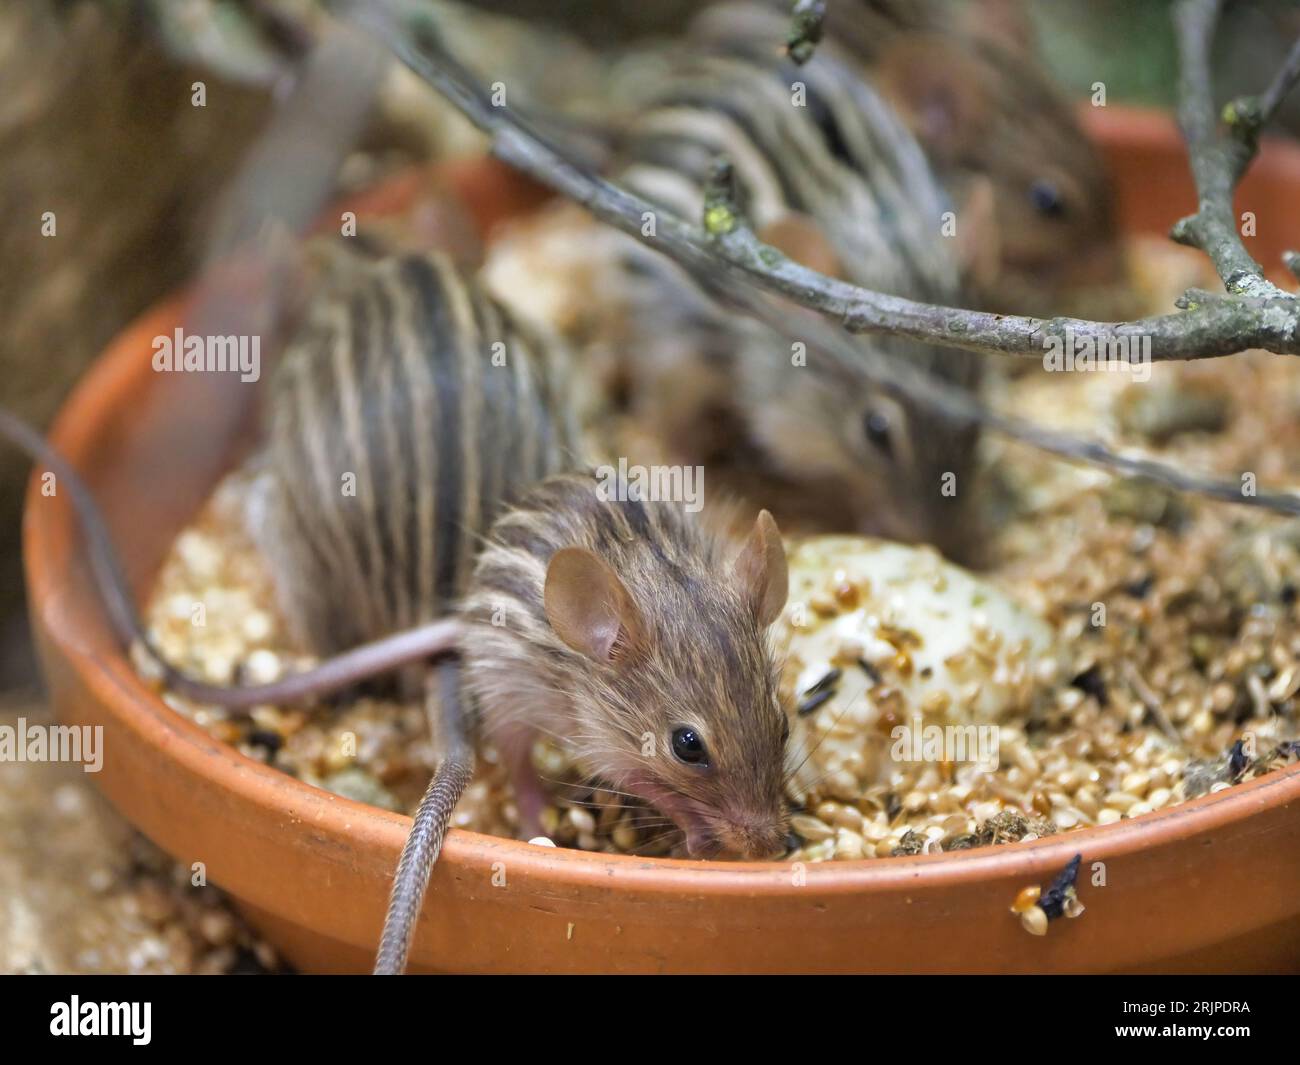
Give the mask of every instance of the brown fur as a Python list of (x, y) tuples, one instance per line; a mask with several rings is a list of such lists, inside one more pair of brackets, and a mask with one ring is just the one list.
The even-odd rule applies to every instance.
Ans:
[[(576, 431), (568, 412), (565, 361), (560, 350), (543, 342), (470, 283), (444, 257), (415, 255), (374, 261), (358, 256), (316, 300), (299, 335), (276, 369), (270, 407), (261, 520), (253, 524), (279, 582), (281, 595), (305, 642), (318, 653), (334, 652), (448, 614), (464, 591), (480, 539), (500, 509), (545, 475), (569, 464)], [(355, 477), (355, 494), (344, 493), (344, 477)]]
[[(764, 631), (785, 594), (784, 554), (770, 517), (762, 516), (738, 566), (726, 557), (723, 543), (675, 503), (603, 500), (593, 475), (568, 475), (549, 479), (497, 521), (477, 566), (464, 614), (469, 626), (465, 647), (467, 687), (477, 703), (483, 726), (517, 764), (538, 734), (553, 736), (570, 749), (581, 768), (611, 787), (631, 792), (659, 808), (683, 829), (693, 854), (728, 853), (765, 858), (782, 850), (786, 821), (782, 793), (788, 718), (777, 693), (778, 671)], [(555, 558), (572, 558), (574, 548), (590, 553), (614, 575), (621, 591), (605, 595), (596, 576), (589, 595), (621, 618), (622, 628), (608, 655), (570, 635), (577, 623), (551, 624), (547, 569)], [(673, 755), (672, 733), (683, 725), (697, 731), (709, 754), (709, 768), (684, 763)]]

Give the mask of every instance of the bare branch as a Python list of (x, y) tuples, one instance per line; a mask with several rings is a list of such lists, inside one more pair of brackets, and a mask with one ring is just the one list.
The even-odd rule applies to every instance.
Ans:
[(1300, 37), (1293, 44), (1282, 66), (1265, 92), (1257, 96), (1240, 96), (1230, 102), (1224, 110), (1224, 118), (1233, 133), (1247, 145), (1253, 153), (1257, 147), (1259, 134), (1272, 120), (1282, 102), (1300, 79)]
[[(1047, 338), (1072, 332), (1098, 340), (1161, 338), (1163, 358), (1202, 357), (1258, 346), (1295, 351), (1299, 300), (1283, 299), (1251, 301), (1198, 292), (1187, 294), (1184, 313), (1116, 325), (1067, 319), (1037, 320), (935, 307), (873, 292), (815, 274), (756, 239), (736, 208), (725, 166), (709, 187), (707, 226), (696, 228), (578, 166), (505, 106), (494, 106), (472, 76), (443, 47), (432, 21), (420, 14), (401, 28), (368, 8), (352, 16), (387, 42), (397, 56), (490, 136), (495, 155), (589, 210), (593, 215), (659, 251), (781, 335), (795, 334), (836, 358), (851, 362), (879, 388), (926, 406), (956, 422), (976, 422), (1047, 452), (1224, 501), (1300, 515), (1300, 495), (1274, 491), (1245, 496), (1238, 481), (1201, 478), (1145, 458), (1118, 454), (1103, 445), (985, 408), (973, 394), (938, 380), (908, 362), (857, 344), (825, 318), (869, 330), (982, 351), (1042, 356)], [(792, 297), (821, 315), (773, 304), (761, 291)], [(657, 235), (642, 234), (644, 213), (657, 215)], [(1190, 322), (1203, 332), (1200, 339), (1179, 332), (1174, 323)]]
[(1236, 185), (1256, 152), (1255, 139), (1219, 135), (1210, 64), (1210, 50), (1221, 7), (1221, 0), (1180, 0), (1173, 12), (1180, 58), (1179, 95), (1179, 119), (1187, 145), (1198, 194), (1198, 212), (1177, 222), (1170, 234), (1178, 242), (1202, 249), (1211, 260), (1229, 293), (1252, 298), (1293, 298), (1266, 279), (1263, 270), (1246, 249), (1237, 228), (1233, 199)]
[[(602, 221), (695, 267), (710, 266), (735, 278), (746, 277), (772, 293), (786, 297), (837, 321), (852, 332), (893, 335), (975, 352), (1042, 359), (1051, 342), (1092, 342), (1103, 361), (1119, 361), (1110, 353), (1127, 350), (1130, 342), (1149, 339), (1152, 361), (1200, 359), (1260, 348), (1279, 354), (1300, 354), (1300, 303), (1277, 289), (1266, 299), (1207, 299), (1186, 301), (1184, 313), (1154, 316), (1131, 322), (1109, 323), (1061, 317), (1045, 319), (936, 306), (863, 288), (803, 267), (741, 226), (715, 240), (699, 228), (659, 211), (653, 204), (580, 168), (506, 107), (494, 107), (470, 74), (442, 47), (432, 19), (423, 11), (413, 13), (403, 27), (395, 24), (374, 4), (351, 10), (350, 16), (385, 41), (403, 63), (451, 102), (491, 139), (497, 157), (584, 207)], [(658, 237), (646, 239), (640, 233), (646, 212), (657, 216)]]

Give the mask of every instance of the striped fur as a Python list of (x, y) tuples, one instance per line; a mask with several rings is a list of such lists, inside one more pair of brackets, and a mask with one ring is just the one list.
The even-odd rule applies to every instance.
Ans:
[(567, 414), (565, 361), (559, 349), (541, 340), (437, 255), (374, 260), (358, 257), (315, 301), (299, 334), (276, 369), (272, 384), (269, 440), (265, 455), (267, 515), (260, 527), (283, 597), (309, 648), (324, 655), (449, 613), (465, 589), (481, 537), (502, 507), (546, 475), (570, 464), (575, 428)]
[[(538, 733), (560, 738), (583, 770), (607, 784), (649, 800), (686, 830), (737, 853), (755, 855), (780, 851), (786, 823), (782, 795), (787, 718), (778, 697), (778, 671), (765, 632), (721, 541), (677, 503), (608, 500), (592, 474), (569, 474), (548, 479), (498, 519), (480, 557), (462, 614), (470, 626), (465, 644), (467, 686), (480, 710), (484, 729), (504, 750), (527, 750)], [(562, 641), (547, 620), (543, 599), (548, 563), (564, 547), (586, 547), (614, 567), (640, 614), (642, 635), (619, 664), (596, 663)], [(682, 725), (696, 730), (710, 752), (713, 767), (707, 773), (678, 761), (671, 752), (671, 732)]]
[[(913, 136), (872, 85), (853, 56), (825, 40), (811, 63), (796, 68), (779, 54), (789, 15), (753, 5), (729, 5), (703, 14), (679, 48), (652, 58), (632, 57), (616, 80), (616, 97), (632, 115), (613, 168), (616, 177), (666, 209), (692, 222), (700, 219), (708, 170), (720, 154), (732, 162), (748, 220), (759, 233), (789, 217), (802, 218), (831, 245), (844, 278), (880, 290), (941, 303), (961, 302), (954, 243), (940, 235), (941, 216), (950, 205)], [(792, 365), (790, 342), (707, 297), (707, 287), (629, 239), (619, 265), (629, 276), (628, 336), (618, 379), (631, 382), (632, 406), (648, 423), (662, 427), (664, 441), (685, 460), (743, 465), (743, 479), (773, 486), (796, 519), (827, 527), (928, 540), (959, 558), (978, 537), (964, 505), (973, 495), (977, 429), (949, 422), (926, 407), (889, 398), (854, 364), (825, 352), (807, 351), (807, 366)], [(981, 377), (979, 357), (893, 338), (860, 338), (857, 343), (915, 363), (948, 383), (975, 390)], [(716, 444), (718, 424), (739, 426), (721, 452), (711, 454), (692, 449)], [(883, 443), (866, 430), (883, 419), (889, 428)], [(795, 82), (803, 86), (805, 107), (791, 99)], [(957, 477), (958, 493), (943, 492), (948, 473)], [(797, 317), (791, 318), (792, 339), (798, 339)]]

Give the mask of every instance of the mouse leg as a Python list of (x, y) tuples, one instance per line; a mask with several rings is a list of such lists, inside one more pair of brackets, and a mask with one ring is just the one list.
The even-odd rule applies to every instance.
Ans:
[(532, 838), (544, 834), (541, 822), (541, 813), (547, 802), (547, 796), (533, 763), (531, 753), (537, 734), (534, 729), (523, 726), (514, 726), (496, 736), (496, 743), (510, 778), (519, 814), (519, 832), (523, 838)]

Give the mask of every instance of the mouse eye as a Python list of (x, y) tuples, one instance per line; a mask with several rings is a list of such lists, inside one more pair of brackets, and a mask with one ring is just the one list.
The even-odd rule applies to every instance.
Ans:
[(1042, 215), (1049, 218), (1059, 218), (1064, 214), (1065, 206), (1057, 187), (1050, 181), (1043, 179), (1033, 182), (1030, 188), (1030, 198), (1036, 210)]
[(782, 736), (781, 741), (783, 745), (788, 743), (790, 735), (790, 727), (789, 720), (783, 717), (782, 726)]
[(686, 727), (679, 727), (672, 733), (672, 747), (674, 755), (681, 761), (688, 764), (707, 767), (709, 763), (706, 749), (703, 742), (693, 729)]
[(881, 410), (876, 409), (868, 411), (864, 419), (864, 435), (869, 442), (886, 456), (892, 456), (893, 450), (891, 431), (891, 422), (888, 414)]

